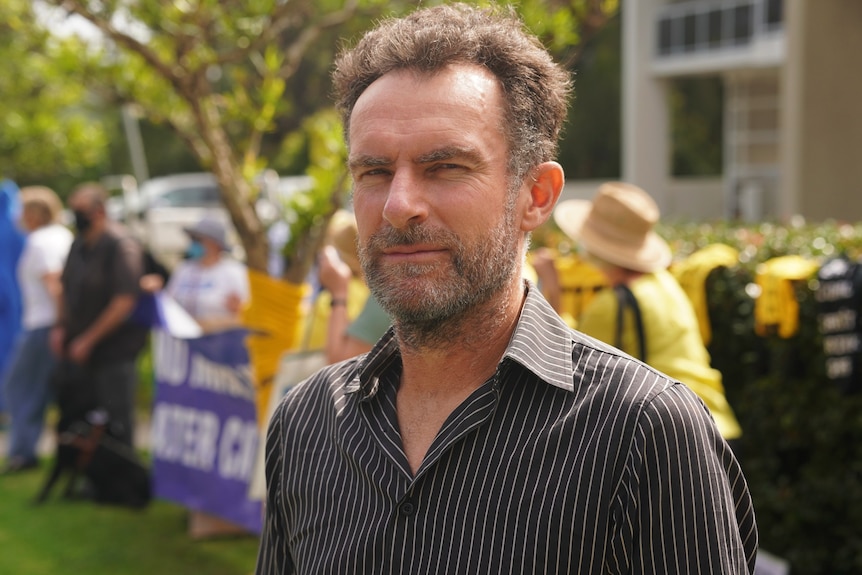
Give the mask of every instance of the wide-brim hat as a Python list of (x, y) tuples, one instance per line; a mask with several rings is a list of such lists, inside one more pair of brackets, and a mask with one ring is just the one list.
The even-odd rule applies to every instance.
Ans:
[(609, 182), (600, 186), (593, 200), (569, 200), (561, 202), (554, 210), (554, 220), (563, 232), (581, 245), (589, 252), (603, 260), (627, 269), (648, 273), (665, 268), (670, 264), (672, 255), (669, 245), (652, 230), (658, 221), (660, 213), (657, 204), (645, 191), (634, 185), (622, 182)]
[(184, 227), (183, 229), (189, 236), (209, 239), (215, 242), (223, 250), (228, 250), (227, 239), (227, 233), (225, 225), (220, 221), (211, 217), (205, 217), (195, 224), (191, 226)]
[(335, 248), (341, 260), (349, 266), (354, 275), (358, 277), (362, 275), (358, 254), (357, 240), (358, 234), (355, 215), (348, 210), (340, 209), (333, 214), (328, 225), (326, 237), (326, 242)]

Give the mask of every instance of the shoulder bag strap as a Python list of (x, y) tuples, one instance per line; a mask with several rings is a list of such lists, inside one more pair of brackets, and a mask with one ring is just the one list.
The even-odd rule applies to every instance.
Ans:
[(636, 299), (629, 287), (623, 284), (619, 284), (613, 288), (618, 304), (616, 323), (615, 347), (622, 349), (622, 337), (625, 313), (630, 308), (634, 317), (636, 334), (638, 342), (638, 358), (646, 363), (646, 347), (645, 336), (640, 308)]

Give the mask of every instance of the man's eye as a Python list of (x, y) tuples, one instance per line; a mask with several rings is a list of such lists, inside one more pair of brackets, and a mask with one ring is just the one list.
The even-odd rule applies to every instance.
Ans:
[(360, 173), (358, 178), (362, 179), (372, 177), (385, 176), (388, 172), (383, 169), (371, 169)]
[(432, 167), (432, 171), (441, 171), (459, 169), (464, 168), (461, 165), (452, 163), (440, 163), (442, 164), (437, 164)]

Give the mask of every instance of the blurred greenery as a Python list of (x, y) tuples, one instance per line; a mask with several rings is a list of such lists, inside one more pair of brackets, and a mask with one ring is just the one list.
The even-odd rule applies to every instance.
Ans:
[[(416, 3), (387, 0), (300, 0), (288, 3), (270, 0), (241, 3), (205, 2), (193, 5), (150, 0), (122, 3), (87, 0), (43, 0), (38, 6), (25, 0), (10, 0), (0, 5), (0, 119), (7, 128), (0, 137), (0, 174), (15, 179), (20, 185), (41, 184), (55, 188), (63, 197), (79, 181), (132, 171), (119, 110), (129, 105), (141, 115), (140, 126), (151, 177), (184, 171), (210, 170), (218, 176), (223, 199), (241, 238), (250, 268), (265, 269), (268, 253), (266, 227), (252, 207), (258, 195), (258, 175), (268, 168), (285, 175), (311, 172), (317, 181), (309, 199), (293, 207), (318, 211), (294, 214), (292, 236), (301, 248), (292, 253), (288, 272), (298, 276), (310, 265), (311, 249), (333, 205), (342, 204), (343, 184), (339, 176), (333, 186), (326, 165), (314, 166), (314, 150), (294, 144), (299, 140), (310, 146), (317, 136), (308, 121), (331, 107), (329, 74), (337, 49), (352, 43), (380, 18), (416, 9)], [(618, 64), (618, 0), (571, 0), (549, 3), (542, 0), (516, 0), (510, 3), (562, 63), (575, 69), (589, 45), (591, 75), (600, 81), (585, 84), (583, 109), (592, 102), (603, 106), (600, 121), (593, 111), (576, 115), (574, 132), (604, 142), (618, 120), (618, 106), (607, 106)], [(578, 158), (585, 174), (611, 175), (617, 171), (618, 143), (580, 146), (570, 157)], [(91, 33), (89, 41), (54, 35), (37, 14), (50, 14), (59, 22), (73, 14), (101, 30), (109, 39)], [(610, 42), (594, 42), (609, 20), (617, 23)], [(477, 0), (477, 4), (498, 4), (488, 0)]]
[(0, 127), (0, 175), (16, 180), (20, 184), (30, 183), (37, 178), (63, 184), (74, 178), (80, 181), (100, 173), (109, 145), (109, 125), (88, 82), (95, 61), (77, 38), (52, 38), (35, 20), (29, 0), (4, 0), (0, 5)]
[(561, 138), (558, 160), (564, 168), (567, 179), (585, 179), (618, 178), (621, 172), (621, 82), (622, 74), (621, 51), (621, 18), (616, 14), (584, 47), (581, 57), (574, 68), (575, 82), (574, 98), (570, 106), (568, 119)]
[(799, 220), (790, 225), (763, 223), (751, 226), (731, 223), (662, 225), (661, 233), (673, 246), (677, 259), (716, 241), (736, 247), (741, 254), (738, 266), (715, 269), (705, 282), (713, 337), (709, 347), (713, 365), (722, 372), (726, 393), (744, 431), (738, 445), (738, 453), (753, 496), (760, 534), (761, 548), (790, 561), (793, 575), (821, 574), (846, 575), (862, 573), (862, 480), (862, 393), (845, 394), (825, 378), (821, 336), (817, 325), (816, 280), (794, 282), (799, 307), (799, 331), (790, 338), (756, 335), (754, 325), (755, 290), (749, 289), (760, 264), (780, 255), (798, 255), (821, 264), (840, 253), (858, 261), (862, 258), (862, 226), (832, 222), (807, 224)]
[(248, 575), (254, 571), (258, 539), (255, 535), (192, 541), (187, 532), (188, 511), (170, 502), (156, 500), (144, 510), (133, 510), (62, 499), (58, 493), (41, 506), (34, 506), (31, 501), (41, 484), (48, 462), (42, 461), (43, 469), (0, 477), (0, 573), (22, 575), (149, 575), (153, 573), (209, 575)]

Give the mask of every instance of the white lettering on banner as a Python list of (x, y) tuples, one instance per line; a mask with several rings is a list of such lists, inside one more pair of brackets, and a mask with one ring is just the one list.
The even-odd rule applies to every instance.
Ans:
[(860, 336), (854, 333), (852, 334), (832, 335), (823, 337), (823, 344), (824, 352), (829, 356), (837, 356), (851, 354), (860, 350)]
[(256, 459), (257, 451), (257, 443), (260, 432), (256, 423), (252, 421), (244, 421), (237, 417), (230, 417), (224, 424), (219, 445), (219, 474), (226, 479), (231, 479), (248, 481), (251, 476)]
[(251, 369), (249, 365), (238, 366), (234, 367), (214, 362), (199, 354), (193, 354), (191, 364), (191, 371), (188, 381), (190, 388), (205, 389), (213, 392), (246, 399), (250, 401), (255, 401), (255, 393), (251, 378)]
[(815, 291), (815, 299), (820, 302), (828, 302), (850, 298), (853, 294), (853, 283), (849, 280), (836, 281), (822, 282), (820, 288)]
[(162, 331), (153, 331), (154, 345), (154, 368), (157, 381), (176, 386), (183, 384), (186, 381), (189, 351), (188, 345), (185, 341), (174, 338)]
[(823, 313), (820, 317), (821, 333), (825, 333), (846, 332), (851, 331), (856, 327), (857, 314), (855, 310), (845, 309), (829, 313)]
[(211, 471), (214, 467), (220, 423), (218, 416), (212, 412), (199, 410), (175, 404), (158, 403), (153, 411), (152, 438), (154, 454), (156, 458), (204, 471)]
[(853, 366), (851, 357), (847, 356), (842, 357), (828, 358), (826, 360), (826, 367), (827, 377), (831, 379), (836, 379), (851, 376)]

